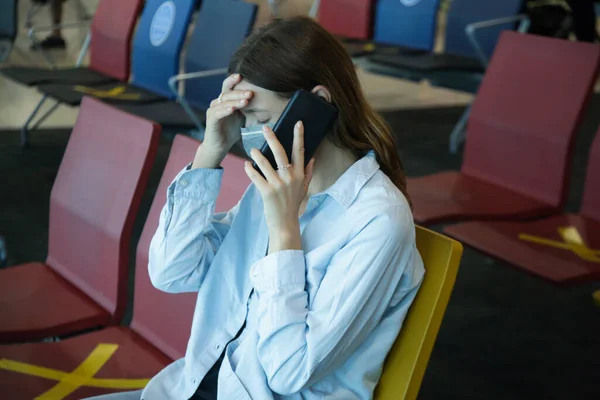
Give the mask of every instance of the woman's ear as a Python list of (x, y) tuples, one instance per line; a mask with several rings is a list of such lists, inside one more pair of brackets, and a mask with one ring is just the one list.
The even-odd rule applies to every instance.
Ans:
[(324, 99), (328, 102), (330, 103), (332, 102), (331, 95), (329, 91), (326, 87), (322, 85), (317, 85), (319, 86), (314, 87), (311, 92)]

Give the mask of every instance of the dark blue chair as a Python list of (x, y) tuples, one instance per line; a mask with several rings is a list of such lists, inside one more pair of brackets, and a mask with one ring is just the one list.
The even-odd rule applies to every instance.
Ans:
[[(455, 0), (450, 3), (445, 38), (445, 53), (474, 58), (483, 58), (489, 60), (494, 51), (501, 32), (505, 30), (513, 30), (519, 14), (522, 10), (523, 0), (508, 0), (483, 2), (475, 0)], [(479, 27), (478, 23), (484, 21), (489, 23)], [(465, 33), (465, 31), (470, 25), (472, 28)], [(508, 17), (508, 22), (501, 22)]]
[(184, 96), (177, 98), (179, 102), (171, 101), (164, 101), (145, 104), (129, 104), (121, 103), (117, 105), (121, 109), (156, 122), (164, 126), (182, 130), (201, 129), (205, 116), (205, 112), (211, 101), (217, 97), (221, 91), (222, 82), (226, 76), (228, 64), (232, 56), (253, 28), (257, 11), (257, 5), (235, 0), (205, 0), (200, 7), (196, 23), (187, 47), (184, 65), (187, 73), (171, 77), (170, 83), (173, 93), (177, 93), (179, 81), (183, 83)]
[(17, 34), (17, 0), (0, 0), (0, 10), (3, 10), (0, 14), (0, 62), (2, 62), (8, 58)]
[[(396, 69), (400, 77), (425, 78), (436, 81), (436, 76), (430, 74), (439, 71), (457, 71), (478, 74), (480, 79), (497, 42), (500, 32), (507, 29), (514, 29), (517, 21), (528, 21), (526, 16), (519, 14), (522, 8), (523, 0), (507, 0), (488, 2), (483, 2), (479, 0), (453, 0), (448, 11), (446, 31), (445, 51), (441, 54), (428, 53), (424, 54), (375, 54), (368, 57), (368, 62), (376, 65), (367, 67), (374, 72), (379, 64)], [(391, 75), (396, 75), (392, 70)]]
[[(478, 88), (492, 53), (503, 30), (514, 30), (517, 25), (519, 31), (524, 32), (529, 28), (528, 16), (520, 14), (523, 9), (523, 0), (482, 1), (478, 0), (452, 0), (448, 11), (446, 31), (445, 52), (440, 54), (433, 53), (417, 54), (399, 53), (395, 54), (385, 53), (374, 54), (366, 58), (362, 64), (364, 68), (373, 73), (402, 78), (416, 81), (427, 79), (432, 85), (474, 93)], [(464, 129), (469, 118), (470, 108), (468, 106), (450, 135), (450, 151), (454, 153), (458, 151), (458, 147), (464, 140)]]
[(84, 95), (98, 98), (106, 102), (115, 103), (145, 103), (173, 99), (175, 95), (169, 90), (168, 79), (179, 72), (181, 51), (195, 7), (196, 0), (147, 0), (144, 7), (133, 42), (132, 63), (132, 71), (130, 83), (114, 82), (88, 86), (80, 85), (52, 84), (43, 84), (38, 86), (39, 91), (48, 95), (63, 103), (74, 106), (79, 105)]
[(374, 42), (382, 44), (405, 47), (430, 51), (433, 49), (435, 39), (437, 16), (440, 0), (379, 0), (376, 5), (375, 14)]

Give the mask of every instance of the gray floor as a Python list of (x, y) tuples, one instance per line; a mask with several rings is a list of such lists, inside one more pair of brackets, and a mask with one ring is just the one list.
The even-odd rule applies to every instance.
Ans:
[[(600, 392), (600, 308), (594, 306), (590, 296), (596, 284), (567, 289), (557, 288), (501, 263), (493, 261), (470, 249), (466, 249), (456, 285), (421, 390), (420, 399), (598, 399)], [(12, 264), (33, 260), (44, 260), (47, 249), (47, 229), (49, 193), (69, 135), (68, 129), (38, 131), (33, 136), (33, 146), (23, 151), (16, 146), (18, 136), (16, 131), (0, 131), (0, 231), (6, 236)], [(461, 107), (427, 108), (383, 113), (397, 133), (399, 148), (409, 175), (414, 176), (460, 167), (461, 158), (447, 154), (447, 135), (462, 111)], [(569, 204), (569, 210), (577, 210), (584, 176), (587, 152), (600, 117), (600, 97), (596, 96), (578, 137)], [(169, 149), (169, 139), (163, 138), (149, 188), (145, 196), (142, 215), (147, 210)], [(141, 216), (136, 223), (136, 237), (144, 220)]]

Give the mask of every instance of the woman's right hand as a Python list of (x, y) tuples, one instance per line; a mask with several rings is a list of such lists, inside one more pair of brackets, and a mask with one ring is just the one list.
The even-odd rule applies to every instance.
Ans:
[(251, 91), (246, 91), (234, 90), (235, 85), (242, 79), (238, 74), (233, 74), (224, 80), (220, 97), (212, 101), (206, 115), (206, 127), (204, 135), (203, 146), (207, 151), (225, 155), (236, 142), (240, 140), (240, 128), (243, 122), (243, 118), (239, 110), (246, 107), (253, 94)]

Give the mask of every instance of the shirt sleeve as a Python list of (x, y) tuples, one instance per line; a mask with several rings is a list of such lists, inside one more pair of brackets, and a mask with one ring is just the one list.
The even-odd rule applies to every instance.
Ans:
[(223, 169), (189, 169), (189, 165), (176, 176), (167, 191), (167, 201), (160, 214), (159, 225), (151, 241), (149, 253), (149, 276), (154, 286), (163, 291), (173, 293), (198, 291), (208, 268), (225, 237), (237, 212), (239, 204), (227, 213), (214, 213), (216, 200), (219, 193), (223, 173)]
[[(402, 208), (381, 215), (372, 220), (334, 255), (327, 267), (327, 271), (313, 299), (309, 301), (305, 286), (306, 265), (303, 250), (286, 250), (271, 254), (256, 263), (251, 270), (251, 279), (258, 294), (258, 334), (258, 357), (267, 377), (271, 390), (282, 395), (292, 395), (321, 379), (342, 365), (375, 328), (392, 303), (398, 304), (402, 299), (412, 295), (406, 307), (410, 305), (422, 278), (422, 274), (412, 274), (415, 244), (414, 226), (409, 212)], [(409, 281), (404, 291), (400, 280)]]

